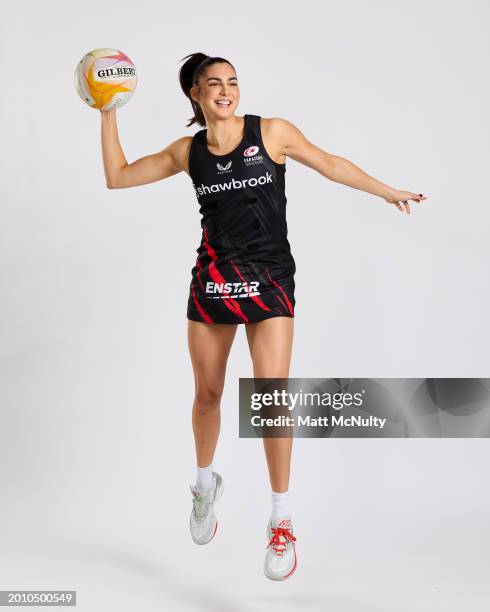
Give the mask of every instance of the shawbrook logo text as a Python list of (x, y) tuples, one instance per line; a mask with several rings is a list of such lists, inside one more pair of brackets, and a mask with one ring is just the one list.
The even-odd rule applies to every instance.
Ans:
[(237, 189), (245, 188), (246, 186), (253, 187), (273, 182), (272, 176), (268, 171), (266, 174), (256, 178), (255, 177), (238, 180), (234, 178), (227, 182), (219, 183), (211, 185), (206, 185), (202, 184), (198, 187), (193, 183), (194, 188), (198, 197), (202, 195)]

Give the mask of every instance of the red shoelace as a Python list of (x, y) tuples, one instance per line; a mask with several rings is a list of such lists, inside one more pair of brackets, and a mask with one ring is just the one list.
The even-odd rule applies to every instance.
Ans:
[[(281, 555), (285, 552), (286, 546), (288, 540), (296, 541), (296, 537), (291, 533), (289, 529), (279, 528), (281, 527), (275, 528), (272, 527), (271, 530), (273, 534), (266, 548), (268, 548), (271, 544), (276, 554)], [(286, 542), (280, 540), (281, 536), (285, 538)]]

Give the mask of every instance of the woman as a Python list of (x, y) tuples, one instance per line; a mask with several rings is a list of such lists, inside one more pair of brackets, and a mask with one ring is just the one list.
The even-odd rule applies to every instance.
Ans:
[[(108, 187), (120, 189), (154, 182), (184, 171), (190, 176), (200, 205), (202, 236), (189, 290), (188, 310), (188, 342), (195, 380), (195, 395), (192, 416), (197, 462), (196, 483), (190, 486), (193, 498), (190, 525), (191, 536), (196, 544), (206, 544), (214, 537), (217, 527), (214, 505), (223, 492), (223, 480), (212, 464), (220, 428), (220, 405), (228, 356), (239, 324), (244, 324), (253, 364), (254, 377), (288, 378), (293, 337), (295, 265), (287, 238), (286, 201), (284, 190), (285, 160), (289, 157), (317, 171), (329, 179), (377, 195), (403, 212), (410, 213), (408, 200), (422, 201), (425, 196), (392, 188), (371, 177), (346, 159), (329, 154), (308, 141), (291, 122), (278, 118), (263, 119), (256, 115), (235, 116), (240, 97), (236, 71), (227, 59), (196, 53), (185, 57), (179, 75), (181, 87), (191, 102), (194, 114), (187, 126), (197, 123), (204, 127), (193, 136), (184, 136), (157, 153), (128, 164), (119, 143), (114, 110), (102, 112), (102, 140), (104, 168)], [(268, 541), (264, 566), (264, 575), (273, 580), (283, 580), (292, 574), (297, 564), (288, 493), (292, 438), (263, 437), (272, 491), (272, 508), (267, 527)]]

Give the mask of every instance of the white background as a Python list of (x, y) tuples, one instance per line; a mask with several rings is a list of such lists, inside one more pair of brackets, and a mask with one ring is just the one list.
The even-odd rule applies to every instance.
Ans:
[(262, 574), (271, 491), (261, 440), (238, 439), (238, 377), (253, 376), (244, 327), (240, 326), (229, 361), (222, 410), (222, 431), (213, 467), (224, 476), (225, 493), (218, 506), (219, 532), (209, 547), (194, 546), (188, 528), (195, 463), (191, 418), (194, 383), (187, 347), (186, 311), (190, 276), (200, 238), (198, 205), (190, 179), (184, 172), (161, 182), (126, 190), (107, 190), (101, 156), (99, 112), (85, 106), (74, 91), (73, 74), (77, 62), (92, 48), (111, 47), (125, 51), (137, 66), (139, 84), (131, 102), (118, 112), (119, 135), (128, 163), (196, 130), (185, 126), (192, 110), (176, 79), (181, 57), (199, 51), (228, 58), (237, 70), (242, 94), (238, 114), (285, 117), (322, 149), (346, 158), (389, 185), (429, 196), (407, 216), (380, 198), (330, 181), (290, 159), (286, 174), (289, 238), (297, 266), (295, 334), (291, 377), (488, 377), (488, 222), (487, 170), (489, 161), (488, 4), (484, 1), (330, 1), (141, 2), (17, 2), (0, 5), (0, 38), (2, 77), (0, 153), (1, 242), (0, 589), (77, 589), (79, 610), (207, 610), (215, 612), (270, 610), (473, 610), (489, 610), (490, 592), (488, 461), (490, 454), (488, 439), (295, 440), (290, 491), (299, 565), (290, 581), (272, 584)]

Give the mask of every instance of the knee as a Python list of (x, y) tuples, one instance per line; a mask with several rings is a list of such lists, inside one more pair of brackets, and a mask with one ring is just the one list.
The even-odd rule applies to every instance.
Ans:
[(195, 407), (199, 412), (204, 413), (219, 409), (222, 393), (222, 389), (205, 385), (199, 385), (196, 390), (195, 399)]

